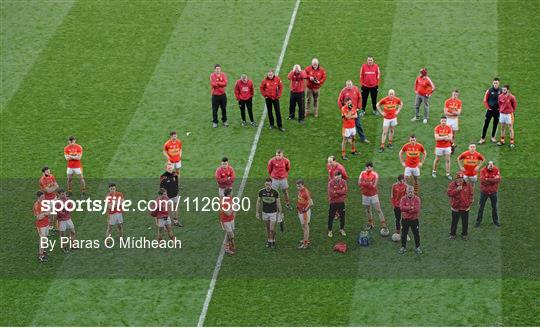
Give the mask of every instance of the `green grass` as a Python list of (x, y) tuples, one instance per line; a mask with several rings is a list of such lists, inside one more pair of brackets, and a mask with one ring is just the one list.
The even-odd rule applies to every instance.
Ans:
[[(284, 134), (264, 128), (244, 194), (253, 200), (266, 175), (266, 163), (277, 148), (283, 148), (293, 164), (290, 182), (302, 176), (316, 197), (312, 226), (312, 248), (302, 253), (295, 249), (301, 234), (296, 215), (288, 214), (285, 234), (278, 234), (278, 249), (273, 253), (264, 248), (264, 231), (251, 210), (237, 217), (238, 256), (225, 257), (204, 325), (261, 325), (341, 325), (540, 325), (538, 245), (535, 205), (540, 173), (534, 148), (538, 101), (534, 93), (539, 35), (538, 26), (532, 23), (539, 13), (538, 1), (436, 2), (353, 2), (305, 1), (300, 6), (280, 75), (284, 78), (295, 62), (305, 66), (316, 55), (330, 75), (322, 91), (320, 118), (307, 120), (305, 127), (286, 120)], [(29, 212), (41, 166), (50, 165), (64, 186), (64, 160), (61, 153), (67, 135), (76, 134), (85, 149), (84, 163), (92, 197), (103, 197), (107, 182), (114, 179), (131, 199), (153, 198), (163, 163), (161, 147), (170, 130), (177, 130), (184, 142), (183, 195), (215, 196), (213, 173), (221, 157), (227, 155), (241, 177), (256, 129), (242, 128), (231, 88), (241, 72), (253, 77), (256, 87), (267, 69), (276, 65), (294, 2), (129, 2), (19, 3), (5, 0), (2, 4), (1, 187), (2, 277), (0, 325), (196, 325), (222, 240), (222, 232), (213, 213), (188, 213), (183, 216), (186, 227), (175, 231), (185, 246), (180, 251), (84, 250), (67, 255), (53, 254), (47, 266), (35, 263), (36, 238)], [(396, 150), (376, 154), (381, 127), (380, 118), (367, 114), (363, 125), (372, 144), (360, 146), (360, 156), (345, 164), (352, 178), (347, 210), (347, 238), (326, 238), (325, 158), (330, 154), (339, 155), (339, 120), (335, 100), (346, 79), (357, 81), (360, 64), (367, 54), (373, 54), (384, 72), (380, 95), (392, 87), (405, 102), (394, 143), (400, 145), (412, 131), (427, 148), (429, 157), (423, 170), (421, 193), (424, 204), (421, 225), (425, 254), (417, 259), (411, 252), (399, 258), (395, 244), (376, 235), (370, 249), (354, 248), (355, 235), (366, 221), (354, 181), (366, 160), (372, 160), (382, 177), (380, 195), (386, 217), (394, 223), (388, 196), (393, 177), (401, 172)], [(452, 88), (459, 87), (465, 108), (458, 139), (459, 151), (478, 139), (484, 113), (481, 98), (494, 75), (509, 83), (518, 100), (516, 151), (485, 145), (478, 149), (499, 164), (505, 178), (499, 199), (503, 228), (496, 230), (486, 222), (479, 230), (471, 228), (471, 242), (446, 241), (449, 217), (444, 178), (432, 180), (429, 176), (433, 145), (432, 130)], [(229, 128), (211, 129), (208, 76), (217, 61), (229, 76)], [(420, 67), (427, 66), (438, 89), (432, 100), (431, 120), (428, 126), (411, 123), (414, 79)], [(80, 239), (103, 238), (105, 221), (101, 215), (85, 213), (74, 216)], [(152, 220), (146, 213), (126, 214), (126, 234), (153, 238)], [(345, 240), (352, 249), (347, 254), (337, 255), (330, 250), (336, 241)], [(257, 92), (254, 105), (257, 118), (261, 113), (263, 103)], [(288, 113), (288, 92), (282, 99), (282, 114)], [(470, 211), (474, 220), (477, 204)], [(20, 218), (27, 223), (14, 224)]]

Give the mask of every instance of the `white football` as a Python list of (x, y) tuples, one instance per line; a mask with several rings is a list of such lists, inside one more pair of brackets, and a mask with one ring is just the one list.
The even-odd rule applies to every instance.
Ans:
[(382, 228), (380, 231), (380, 235), (384, 237), (388, 236), (389, 234), (390, 233), (388, 228)]
[(396, 233), (394, 233), (391, 238), (393, 240), (391, 241), (398, 242), (402, 239), (401, 238), (400, 234)]

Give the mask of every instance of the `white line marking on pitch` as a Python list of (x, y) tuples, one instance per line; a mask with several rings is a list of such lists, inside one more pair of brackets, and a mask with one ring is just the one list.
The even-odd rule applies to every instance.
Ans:
[[(224, 256), (224, 245), (226, 241), (224, 238), (220, 252), (218, 256), (206, 296), (197, 326), (202, 328), (208, 311), (209, 306), (220, 270)], [(253, 141), (251, 149), (238, 192), (237, 197), (241, 198), (243, 194), (256, 151), (264, 123), (267, 113), (267, 109), (265, 105), (256, 134)], [(301, 0), (296, 0), (295, 6), (291, 16), (291, 18), (285, 38), (278, 61), (275, 74), (278, 75), (285, 55), (296, 17)]]

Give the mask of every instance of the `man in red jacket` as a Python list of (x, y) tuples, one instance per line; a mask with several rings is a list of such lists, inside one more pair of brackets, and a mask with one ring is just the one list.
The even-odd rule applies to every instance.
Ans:
[(401, 234), (401, 210), (399, 206), (400, 204), (401, 198), (405, 196), (407, 187), (408, 186), (405, 182), (405, 178), (403, 174), (399, 174), (397, 178), (397, 182), (392, 185), (391, 196), (391, 202), (394, 209), (395, 220), (395, 224), (396, 228), (395, 233)]
[(280, 104), (279, 100), (282, 94), (283, 90), (283, 84), (279, 76), (275, 75), (274, 71), (272, 68), (267, 74), (267, 75), (262, 81), (260, 85), (260, 89), (261, 95), (265, 98), (265, 102), (268, 114), (270, 126), (270, 129), (274, 129), (274, 118), (272, 108), (275, 110), (277, 125), (280, 131), (284, 132), (285, 130), (282, 126), (282, 122), (280, 108)]
[(291, 208), (288, 190), (288, 177), (290, 169), (290, 161), (285, 157), (282, 149), (277, 149), (274, 157), (270, 159), (267, 166), (267, 170), (272, 180), (272, 188), (278, 191), (282, 190), (284, 193), (286, 208), (290, 210)]
[(420, 120), (420, 105), (424, 102), (424, 108), (423, 123), (426, 124), (428, 120), (429, 116), (429, 101), (432, 94), (436, 89), (434, 84), (427, 74), (427, 69), (423, 67), (420, 71), (420, 75), (416, 78), (414, 90), (416, 95), (415, 100), (415, 116), (411, 120), (412, 122)]
[(415, 243), (415, 253), (418, 255), (422, 254), (422, 250), (420, 248), (419, 221), (419, 217), (421, 206), (421, 202), (420, 198), (416, 195), (412, 186), (407, 186), (406, 195), (401, 198), (399, 206), (400, 208), (402, 220), (401, 222), (403, 227), (401, 237), (401, 244), (402, 246), (399, 251), (399, 254), (403, 254), (406, 252), (406, 248), (407, 236), (409, 229), (411, 229), (414, 237)]
[(367, 101), (368, 96), (371, 96), (373, 114), (377, 115), (378, 113), (376, 107), (378, 90), (378, 86), (380, 82), (380, 70), (378, 65), (374, 61), (373, 56), (368, 56), (366, 62), (362, 66), (360, 70), (360, 82), (362, 93), (362, 111), (365, 112)]
[(345, 167), (336, 160), (335, 156), (329, 156), (327, 160), (327, 164), (326, 168), (329, 175), (328, 177), (328, 181), (332, 179), (335, 175), (335, 171), (339, 171), (342, 173), (342, 177), (344, 180), (348, 180), (348, 176)]
[(251, 124), (255, 128), (257, 125), (254, 120), (252, 108), (252, 99), (254, 95), (254, 89), (252, 80), (250, 80), (246, 74), (242, 74), (239, 80), (237, 80), (234, 89), (235, 97), (238, 101), (241, 115), (242, 122), (242, 126), (246, 126), (246, 120), (245, 111), (247, 106), (247, 109)]
[(226, 90), (227, 82), (227, 78), (226, 74), (221, 71), (221, 65), (217, 64), (215, 66), (215, 70), (210, 76), (210, 80), (212, 100), (213, 127), (214, 128), (218, 128), (218, 113), (217, 115), (218, 108), (221, 108), (222, 120), (224, 126), (228, 128), (226, 108), (227, 104)]
[(326, 80), (326, 72), (324, 68), (320, 66), (317, 58), (313, 58), (311, 65), (306, 68), (305, 72), (307, 79), (307, 106), (305, 115), (308, 116), (311, 110), (311, 105), (313, 101), (314, 116), (318, 118), (318, 105), (319, 101), (320, 89)]
[(359, 110), (362, 102), (362, 97), (358, 87), (354, 86), (352, 81), (348, 80), (345, 87), (341, 91), (338, 97), (337, 104), (340, 110), (346, 103), (345, 99), (350, 98), (357, 113), (357, 117), (355, 120), (355, 125), (356, 131), (359, 136), (361, 142), (369, 143), (365, 135), (361, 121), (361, 119), (365, 113), (365, 111)]
[(378, 173), (373, 170), (373, 162), (367, 162), (365, 166), (365, 170), (361, 172), (359, 176), (358, 183), (362, 196), (362, 203), (365, 208), (368, 221), (366, 228), (370, 230), (373, 229), (374, 225), (372, 210), (373, 207), (378, 215), (381, 223), (381, 227), (387, 230), (386, 220), (385, 220), (383, 212), (382, 212), (378, 195), (378, 183), (379, 177)]
[(480, 197), (478, 214), (476, 220), (475, 227), (479, 227), (481, 224), (483, 216), (484, 208), (488, 198), (490, 199), (492, 208), (492, 216), (493, 224), (498, 227), (500, 226), (497, 208), (497, 198), (499, 186), (501, 179), (500, 170), (494, 165), (493, 161), (489, 161), (487, 166), (483, 168), (480, 172)]
[(508, 127), (510, 135), (510, 148), (515, 148), (514, 139), (514, 129), (513, 125), (514, 121), (514, 113), (516, 109), (517, 105), (516, 99), (514, 95), (510, 93), (510, 85), (504, 85), (502, 89), (502, 93), (498, 97), (499, 110), (500, 114), (499, 123), (501, 124), (500, 135), (500, 141), (496, 144), (499, 146), (503, 146), (505, 143), (505, 138), (506, 128)]
[(221, 161), (221, 165), (216, 169), (215, 174), (215, 178), (218, 185), (218, 191), (219, 197), (225, 197), (224, 193), (226, 189), (230, 189), (232, 194), (232, 189), (235, 179), (235, 172), (233, 168), (229, 163), (228, 157), (223, 157)]
[(462, 233), (461, 235), (464, 240), (468, 240), (468, 231), (469, 211), (473, 201), (474, 192), (473, 185), (464, 180), (462, 172), (458, 172), (454, 181), (450, 182), (447, 191), (450, 200), (452, 221), (449, 240), (455, 240), (456, 238), (457, 226), (461, 217), (462, 223)]
[(288, 119), (290, 120), (295, 118), (295, 107), (298, 106), (298, 117), (299, 123), (303, 124), (304, 120), (304, 116), (305, 106), (304, 102), (305, 94), (305, 80), (307, 77), (305, 72), (301, 68), (299, 64), (295, 64), (292, 71), (290, 71), (287, 77), (290, 81), (290, 96), (289, 111), (289, 115)]
[(328, 226), (328, 237), (333, 237), (332, 226), (333, 228), (333, 222), (336, 217), (339, 217), (340, 221), (340, 234), (343, 236), (347, 236), (344, 229), (345, 225), (345, 201), (348, 191), (347, 180), (342, 179), (342, 175), (341, 171), (336, 171), (333, 179), (328, 182), (328, 187), (327, 192), (329, 203)]

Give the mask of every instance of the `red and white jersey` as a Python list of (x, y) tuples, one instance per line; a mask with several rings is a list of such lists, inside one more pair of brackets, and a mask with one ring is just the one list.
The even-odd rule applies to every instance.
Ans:
[(362, 195), (367, 196), (374, 196), (378, 194), (377, 183), (379, 178), (378, 173), (372, 170), (371, 171), (365, 170), (360, 173), (359, 178), (359, 182), (358, 182)]
[(67, 167), (70, 168), (81, 168), (82, 166), (80, 157), (81, 157), (83, 153), (83, 149), (80, 145), (76, 144), (68, 144), (64, 149), (64, 155), (73, 156), (79, 156), (79, 159), (67, 159)]

